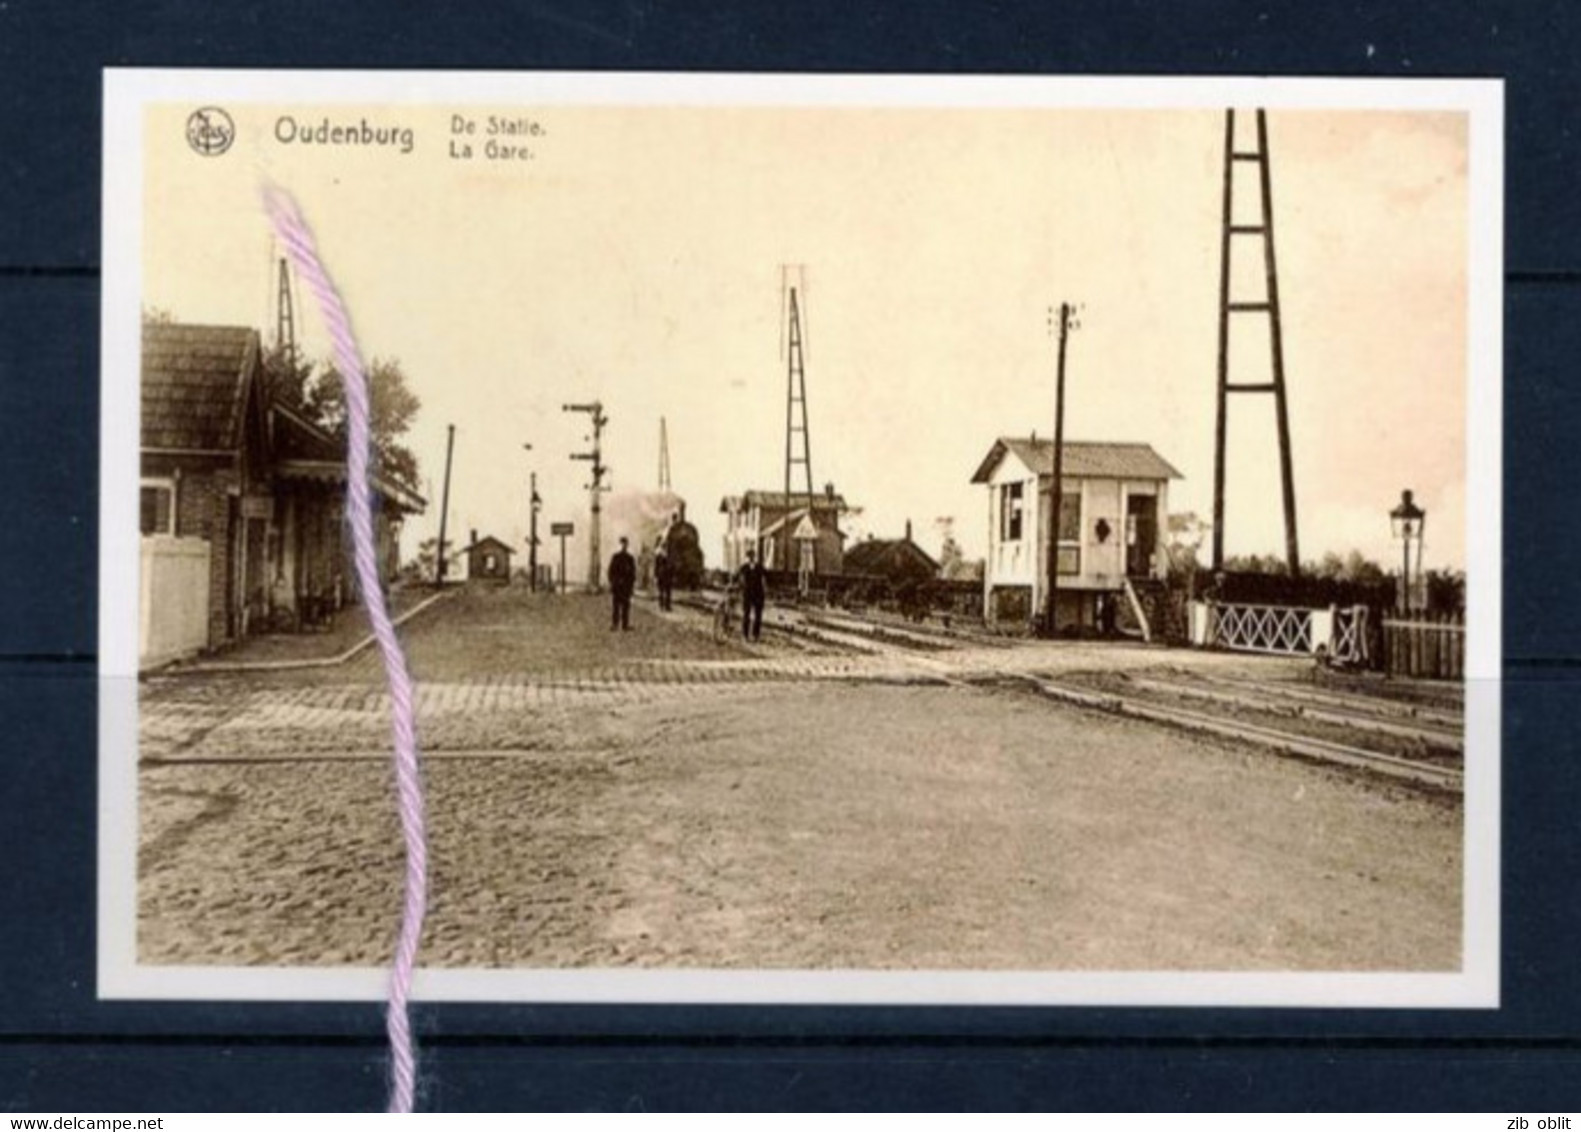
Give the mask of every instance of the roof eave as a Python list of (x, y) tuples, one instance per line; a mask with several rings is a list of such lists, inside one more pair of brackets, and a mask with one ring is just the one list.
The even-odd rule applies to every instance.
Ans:
[[(288, 459), (277, 462), (276, 469), (279, 475), (287, 479), (298, 478), (338, 484), (345, 483), (347, 472), (344, 463), (337, 461), (302, 459)], [(420, 494), (395, 481), (373, 473), (370, 477), (371, 486), (389, 501), (411, 513), (423, 513), (427, 502)]]

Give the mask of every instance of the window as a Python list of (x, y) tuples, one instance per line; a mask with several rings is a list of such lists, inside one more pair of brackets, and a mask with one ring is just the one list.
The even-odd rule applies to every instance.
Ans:
[(1062, 493), (1059, 521), (1059, 539), (1061, 543), (1080, 543), (1081, 495), (1079, 491)]
[(485, 552), (483, 560), (483, 573), (490, 574), (497, 572), (497, 562), (496, 555), (491, 552)]
[(1001, 541), (1010, 542), (1018, 541), (1022, 538), (1023, 518), (1023, 483), (1017, 482), (1004, 485), (1001, 489), (1001, 502), (1000, 535)]
[(1081, 546), (1080, 542), (1081, 520), (1081, 495), (1079, 490), (1074, 492), (1062, 492), (1058, 529), (1057, 565), (1060, 576), (1081, 574)]
[(169, 481), (143, 481), (140, 492), (140, 531), (142, 535), (173, 535), (175, 531), (174, 484)]

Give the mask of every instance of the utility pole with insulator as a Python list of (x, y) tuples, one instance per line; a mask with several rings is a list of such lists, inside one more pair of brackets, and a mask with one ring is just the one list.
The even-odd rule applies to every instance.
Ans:
[(1057, 329), (1055, 323), (1055, 312), (1050, 309), (1050, 332), (1057, 332), (1057, 363), (1048, 560), (1048, 596), (1045, 620), (1045, 634), (1051, 638), (1057, 636), (1057, 596), (1058, 592), (1060, 527), (1063, 495), (1062, 470), (1067, 342), (1070, 331), (1075, 327), (1072, 304), (1061, 303), (1057, 312)]
[(604, 415), (601, 401), (563, 405), (563, 411), (588, 413), (591, 417), (592, 431), (590, 438), (592, 451), (572, 454), (570, 459), (591, 462), (589, 489), (591, 501), (590, 508), (591, 515), (589, 537), (590, 548), (588, 586), (590, 592), (601, 592), (601, 494), (610, 489), (602, 481), (611, 469), (603, 464), (601, 454), (601, 433), (610, 420)]
[(447, 444), (441, 508), (441, 513), (436, 562), (436, 583), (443, 587), (447, 571), (446, 546), (446, 534), (451, 472), (455, 426), (450, 424), (447, 428)]

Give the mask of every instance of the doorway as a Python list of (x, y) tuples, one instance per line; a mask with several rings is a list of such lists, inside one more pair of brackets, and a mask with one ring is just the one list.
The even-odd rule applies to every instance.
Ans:
[(1126, 574), (1130, 577), (1147, 577), (1152, 575), (1158, 540), (1157, 497), (1153, 495), (1133, 495), (1127, 495), (1126, 516)]

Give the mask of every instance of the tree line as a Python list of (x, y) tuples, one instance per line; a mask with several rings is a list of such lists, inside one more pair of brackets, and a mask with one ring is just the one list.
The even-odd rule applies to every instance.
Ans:
[[(1302, 579), (1360, 591), (1390, 590), (1399, 583), (1396, 575), (1354, 549), (1345, 554), (1330, 551), (1317, 559), (1302, 563)], [(1212, 525), (1193, 512), (1168, 515), (1166, 541), (1172, 582), (1190, 578), (1199, 589), (1211, 571), (1198, 557)], [(1461, 570), (1429, 569), (1421, 575), (1419, 599), (1428, 611), (1464, 610), (1466, 577)], [(1223, 564), (1223, 574), (1271, 578), (1288, 578), (1288, 561), (1275, 554), (1228, 555)]]

